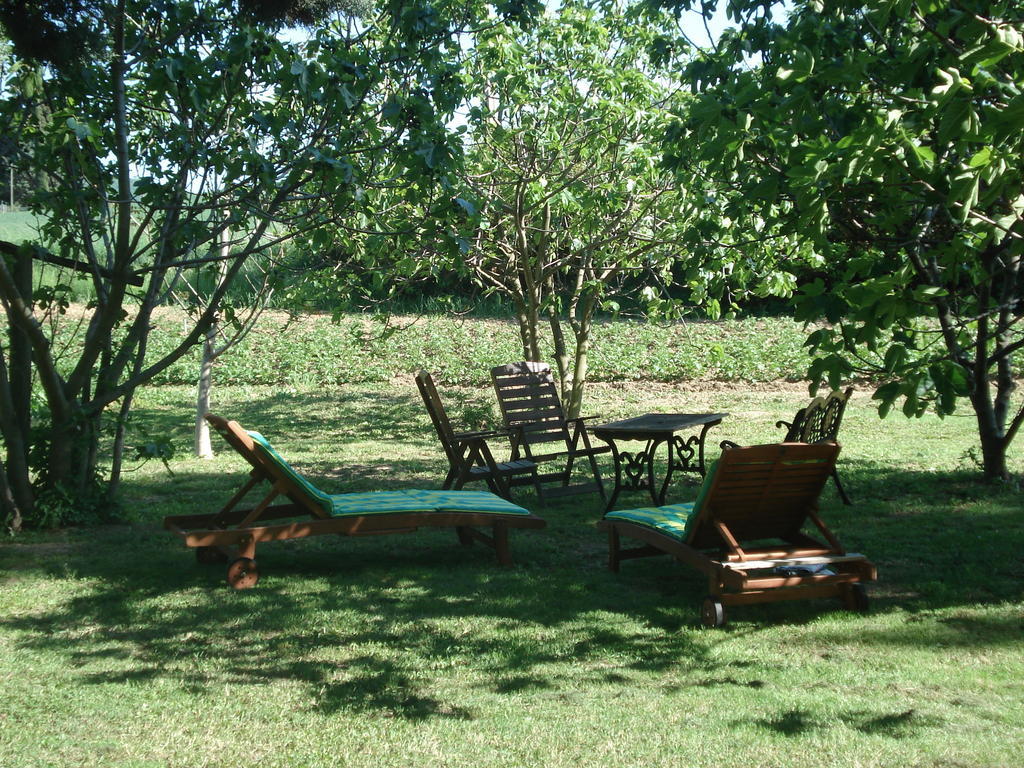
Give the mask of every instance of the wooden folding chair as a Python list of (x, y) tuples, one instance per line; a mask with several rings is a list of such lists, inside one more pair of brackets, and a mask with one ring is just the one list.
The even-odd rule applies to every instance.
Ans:
[[(431, 491), (407, 490), (341, 494), (326, 494), (293, 469), (259, 433), (247, 432), (237, 423), (207, 413), (206, 419), (251, 466), (249, 479), (217, 513), (165, 516), (164, 527), (178, 535), (187, 546), (195, 548), (199, 562), (228, 562), (227, 582), (237, 589), (254, 587), (260, 577), (254, 554), (257, 543), (326, 534), (357, 536), (409, 533), (421, 527), (453, 527), (464, 546), (477, 540), (494, 548), (500, 565), (512, 565), (507, 532), (512, 528), (544, 528), (545, 521), (522, 508), (489, 492), (454, 490)], [(245, 496), (260, 483), (268, 483), (271, 487), (255, 507), (243, 509), (236, 508)], [(288, 502), (271, 504), (282, 496)], [(490, 536), (480, 530), (490, 528)]]
[[(603, 500), (607, 498), (595, 456), (612, 451), (609, 445), (592, 446), (585, 424), (585, 417), (566, 419), (549, 364), (523, 361), (492, 368), (491, 375), (505, 426), (513, 431), (513, 459), (519, 458), (520, 450), (527, 460), (540, 464), (551, 462), (561, 465), (559, 470), (534, 475), (537, 494), (542, 499), (570, 494), (597, 491)], [(589, 463), (594, 483), (571, 484), (574, 461), (584, 457)], [(558, 488), (544, 488), (544, 483), (560, 483)]]
[[(849, 609), (866, 611), (868, 602), (863, 582), (876, 580), (876, 568), (862, 554), (848, 553), (818, 515), (818, 498), (835, 465), (840, 446), (833, 444), (783, 444), (725, 448), (720, 459), (710, 468), (695, 503), (608, 512), (597, 525), (609, 535), (609, 568), (617, 572), (622, 560), (666, 553), (708, 575), (709, 594), (703, 603), (702, 620), (708, 627), (725, 624), (725, 606), (820, 597), (839, 597)], [(619, 538), (626, 536), (640, 540), (645, 546), (623, 550)], [(815, 529), (820, 539), (804, 531), (806, 527)]]
[(490, 437), (508, 439), (509, 431), (488, 431), (454, 432), (430, 373), (421, 370), (416, 374), (415, 379), (422, 398), (449, 463), (449, 469), (442, 487), (460, 489), (468, 482), (478, 480), (486, 482), (491, 491), (505, 498), (510, 498), (510, 486), (532, 484), (537, 464), (526, 459), (498, 462), (494, 458), (487, 441)]

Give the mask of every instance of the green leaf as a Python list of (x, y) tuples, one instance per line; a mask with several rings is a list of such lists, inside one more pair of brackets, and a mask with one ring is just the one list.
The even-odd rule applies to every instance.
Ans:
[(475, 216), (477, 211), (476, 207), (470, 202), (460, 197), (455, 197), (454, 202), (470, 216)]
[(909, 145), (920, 165), (927, 170), (932, 170), (935, 164), (936, 156), (935, 152), (929, 147), (919, 145), (912, 142)]
[(67, 127), (73, 131), (73, 132), (80, 141), (88, 138), (92, 135), (92, 133), (88, 125), (78, 121), (74, 118), (70, 117), (66, 120)]
[(899, 382), (889, 382), (876, 389), (872, 396), (872, 399), (881, 401), (879, 407), (879, 415), (884, 418), (889, 413), (895, 400), (902, 393), (902, 384)]
[(979, 168), (988, 165), (991, 160), (992, 154), (992, 147), (985, 147), (973, 155), (969, 161), (968, 166), (971, 168)]
[(804, 295), (808, 297), (816, 297), (822, 295), (825, 290), (825, 285), (822, 279), (816, 277), (813, 281), (802, 286), (801, 290)]
[(980, 176), (973, 172), (967, 171), (956, 177), (951, 185), (948, 201), (955, 217), (958, 222), (963, 223), (967, 221), (978, 200), (980, 180)]
[(892, 373), (903, 366), (907, 358), (907, 348), (901, 344), (893, 344), (888, 349), (885, 355), (883, 364), (884, 370), (888, 373)]
[(949, 292), (946, 288), (939, 286), (917, 286), (914, 290), (914, 296), (916, 300), (923, 301), (948, 296)]

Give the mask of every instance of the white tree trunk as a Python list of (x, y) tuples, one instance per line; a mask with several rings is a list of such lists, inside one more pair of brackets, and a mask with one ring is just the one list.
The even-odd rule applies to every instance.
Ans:
[(215, 351), (214, 346), (216, 339), (217, 323), (213, 323), (209, 329), (202, 348), (203, 349), (200, 373), (198, 383), (194, 443), (194, 453), (198, 458), (210, 459), (214, 456), (211, 443), (209, 426), (204, 416), (210, 409), (210, 395), (212, 388), (212, 372), (215, 359)]
[[(214, 457), (210, 436), (209, 426), (204, 416), (209, 412), (212, 386), (212, 375), (214, 363), (224, 349), (217, 350), (216, 344), (219, 327), (219, 317), (216, 316), (207, 331), (203, 346), (200, 373), (197, 388), (197, 402), (195, 419), (194, 452), (198, 458), (210, 459)], [(220, 254), (221, 258), (218, 283), (226, 279), (227, 259), (229, 255), (229, 233), (225, 228), (220, 235)]]

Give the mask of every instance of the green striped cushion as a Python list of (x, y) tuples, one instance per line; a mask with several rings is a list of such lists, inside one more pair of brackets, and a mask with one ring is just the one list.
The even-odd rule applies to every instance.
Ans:
[(331, 515), (337, 517), (397, 513), (435, 512), (435, 507), (424, 499), (416, 497), (414, 492), (399, 490), (334, 494), (330, 497), (332, 504)]
[(681, 542), (685, 541), (690, 521), (696, 517), (694, 501), (680, 504), (615, 511), (610, 512), (605, 515), (605, 520), (619, 520), (649, 527)]
[(328, 494), (316, 487), (300, 474), (283, 459), (259, 432), (247, 432), (258, 448), (289, 478), (319, 504), (329, 514), (335, 517), (398, 513), (445, 512), (461, 512), (528, 515), (528, 510), (505, 500), (490, 492), (472, 491), (397, 490), (336, 494)]
[(711, 464), (707, 466), (704, 479), (693, 504), (694, 510), (700, 510), (708, 494), (718, 468), (718, 460), (714, 460)]
[(460, 512), (527, 515), (529, 511), (489, 492), (416, 490), (407, 490), (338, 494), (331, 496), (333, 506), (332, 516), (368, 515), (395, 512)]
[(611, 520), (621, 520), (649, 527), (684, 543), (689, 532), (692, 521), (696, 519), (698, 513), (706, 499), (718, 468), (718, 461), (714, 461), (707, 468), (704, 480), (695, 501), (680, 504), (615, 511), (607, 513), (604, 517)]
[(257, 448), (275, 464), (286, 476), (294, 482), (312, 498), (316, 500), (327, 514), (332, 514), (333, 503), (331, 495), (322, 491), (307, 480), (301, 475), (282, 457), (276, 451), (260, 433), (253, 431), (248, 431), (248, 435), (252, 438)]
[(529, 515), (530, 511), (490, 492), (478, 491), (417, 491), (413, 493), (430, 494), (435, 501), (437, 511), (444, 512), (479, 512), (499, 514)]

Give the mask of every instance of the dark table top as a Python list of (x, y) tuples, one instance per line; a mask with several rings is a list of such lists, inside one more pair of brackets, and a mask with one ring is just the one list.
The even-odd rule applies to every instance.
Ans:
[(676, 431), (690, 427), (717, 424), (729, 413), (684, 414), (680, 413), (649, 413), (640, 416), (593, 426), (589, 431), (601, 438), (640, 439), (667, 438)]

